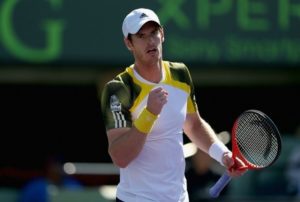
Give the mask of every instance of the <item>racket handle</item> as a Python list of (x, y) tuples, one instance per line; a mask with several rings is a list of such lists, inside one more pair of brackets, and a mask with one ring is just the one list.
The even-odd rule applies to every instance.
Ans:
[(219, 179), (215, 184), (214, 186), (213, 186), (209, 189), (209, 193), (211, 197), (216, 198), (218, 197), (220, 193), (224, 188), (230, 181), (232, 179), (227, 173), (226, 171)]

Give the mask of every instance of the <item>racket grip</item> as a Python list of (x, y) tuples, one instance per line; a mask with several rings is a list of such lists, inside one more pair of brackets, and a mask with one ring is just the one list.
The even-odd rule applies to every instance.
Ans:
[(219, 179), (215, 184), (214, 186), (213, 186), (209, 189), (209, 193), (211, 197), (216, 198), (218, 197), (220, 193), (224, 188), (230, 181), (232, 179), (227, 173), (226, 171)]

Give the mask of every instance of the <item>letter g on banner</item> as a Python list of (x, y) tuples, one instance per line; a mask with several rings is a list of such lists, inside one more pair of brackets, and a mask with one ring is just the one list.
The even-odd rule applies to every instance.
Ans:
[[(7, 50), (15, 57), (23, 61), (37, 63), (49, 62), (59, 57), (62, 49), (62, 38), (63, 24), (62, 20), (44, 20), (42, 26), (45, 31), (45, 48), (34, 48), (27, 45), (22, 41), (18, 37), (14, 29), (13, 24), (14, 26), (13, 17), (13, 12), (20, 0), (4, 0), (0, 8), (0, 30), (2, 43)], [(51, 6), (55, 8), (62, 0), (50, 0)]]

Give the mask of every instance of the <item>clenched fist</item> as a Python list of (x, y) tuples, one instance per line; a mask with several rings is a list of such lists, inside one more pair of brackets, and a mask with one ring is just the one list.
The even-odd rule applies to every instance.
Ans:
[(147, 106), (147, 110), (154, 114), (155, 115), (159, 115), (164, 105), (167, 103), (168, 99), (168, 92), (164, 89), (162, 87), (158, 87), (151, 90), (148, 97)]

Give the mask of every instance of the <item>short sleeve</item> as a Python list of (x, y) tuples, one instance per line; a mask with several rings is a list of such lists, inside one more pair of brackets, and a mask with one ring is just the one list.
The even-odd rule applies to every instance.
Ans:
[(101, 104), (102, 116), (105, 124), (106, 130), (116, 128), (132, 127), (132, 120), (130, 110), (129, 112), (130, 106), (130, 93), (128, 88), (120, 81), (114, 80), (109, 82), (104, 86), (104, 87), (101, 94)]

